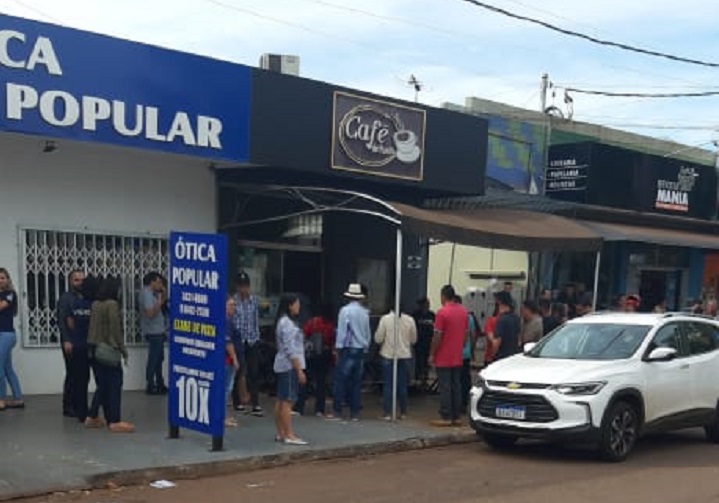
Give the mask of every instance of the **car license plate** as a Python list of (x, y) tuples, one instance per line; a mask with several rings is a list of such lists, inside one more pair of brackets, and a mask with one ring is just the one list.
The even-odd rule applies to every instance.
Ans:
[(497, 406), (495, 409), (495, 415), (497, 418), (519, 420), (526, 420), (526, 408), (521, 406)]

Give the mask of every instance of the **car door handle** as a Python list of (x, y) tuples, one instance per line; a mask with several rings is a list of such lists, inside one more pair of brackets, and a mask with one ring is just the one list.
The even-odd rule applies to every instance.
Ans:
[(683, 364), (680, 368), (680, 369), (685, 370), (690, 368), (690, 365), (688, 364)]

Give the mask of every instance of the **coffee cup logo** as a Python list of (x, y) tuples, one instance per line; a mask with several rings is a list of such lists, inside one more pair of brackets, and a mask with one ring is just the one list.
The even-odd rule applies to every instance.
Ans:
[(410, 164), (416, 162), (421, 155), (421, 151), (417, 144), (417, 135), (411, 131), (401, 130), (394, 134), (394, 141), (396, 149), (396, 155), (398, 160), (406, 164)]
[(422, 180), (424, 137), (425, 111), (337, 92), (335, 96), (335, 120), (332, 168), (356, 171), (366, 171), (377, 175), (418, 180)]

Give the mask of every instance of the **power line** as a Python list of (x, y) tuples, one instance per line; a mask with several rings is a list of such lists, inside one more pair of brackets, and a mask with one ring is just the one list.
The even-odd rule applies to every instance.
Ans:
[(676, 98), (699, 97), (704, 97), (719, 96), (719, 91), (686, 92), (682, 93), (650, 93), (628, 92), (614, 92), (597, 90), (577, 89), (579, 88), (566, 87), (565, 91), (581, 94), (609, 97), (634, 98)]
[(25, 2), (21, 0), (12, 0), (13, 2), (22, 7), (54, 22), (60, 24), (65, 24), (61, 20)]
[(627, 44), (602, 39), (575, 31), (559, 27), (551, 23), (534, 18), (514, 13), (498, 7), (476, 0), (460, 0), (504, 16), (538, 25), (553, 31), (569, 36), (582, 39), (600, 45), (617, 48), (628, 51), (646, 55), (658, 57), (678, 62), (713, 68), (719, 68), (719, 63), (711, 62), (669, 54), (667, 53), (642, 48)]

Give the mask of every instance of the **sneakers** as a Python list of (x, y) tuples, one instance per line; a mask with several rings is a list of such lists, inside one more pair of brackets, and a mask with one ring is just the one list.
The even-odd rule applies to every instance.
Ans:
[(290, 439), (292, 438), (288, 438), (284, 439), (284, 445), (295, 446), (306, 446), (310, 444), (306, 441), (299, 438)]
[(233, 407), (236, 412), (243, 413), (243, 414), (247, 412), (247, 407), (243, 405), (238, 405)]
[(449, 427), (453, 426), (453, 422), (449, 420), (439, 419), (437, 420), (433, 420), (429, 422), (430, 426), (437, 427)]
[(325, 416), (325, 420), (332, 422), (339, 422), (343, 420), (343, 418), (339, 416), (336, 416), (331, 414)]
[(132, 433), (135, 431), (135, 427), (131, 423), (123, 422), (114, 423), (109, 425), (109, 431), (113, 433)]
[(257, 406), (252, 408), (251, 415), (257, 417), (264, 417), (264, 412), (261, 406)]

